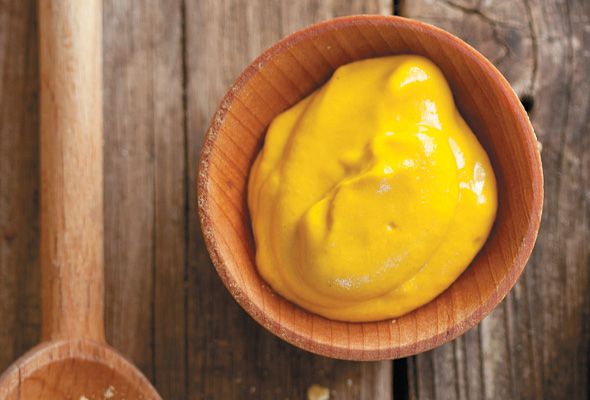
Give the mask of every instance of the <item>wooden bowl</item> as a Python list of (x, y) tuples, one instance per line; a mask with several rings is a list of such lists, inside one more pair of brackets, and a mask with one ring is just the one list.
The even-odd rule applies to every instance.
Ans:
[[(484, 56), (456, 37), (440, 29), (417, 21), (391, 16), (353, 16), (331, 20), (308, 27), (285, 38), (266, 51), (244, 70), (225, 96), (213, 118), (202, 149), (198, 179), (198, 204), (204, 238), (213, 262), (225, 285), (241, 306), (258, 322), (279, 337), (301, 348), (319, 354), (340, 359), (371, 360), (398, 358), (429, 350), (453, 339), (475, 325), (505, 297), (522, 272), (532, 250), (540, 224), (543, 196), (542, 167), (536, 139), (527, 114), (507, 81)], [(427, 305), (396, 319), (364, 323), (349, 323), (329, 320), (300, 308), (275, 293), (260, 277), (255, 266), (255, 251), (246, 199), (247, 183), (250, 168), (262, 144), (267, 127), (274, 117), (297, 102), (324, 83), (338, 66), (365, 58), (408, 53), (423, 55), (436, 63), (442, 70), (450, 84), (460, 111), (490, 156), (498, 182), (499, 206), (494, 228), (483, 249), (465, 272), (443, 293)]]

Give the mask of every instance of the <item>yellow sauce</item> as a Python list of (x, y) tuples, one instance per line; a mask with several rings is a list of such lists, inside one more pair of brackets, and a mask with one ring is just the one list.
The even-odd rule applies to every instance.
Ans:
[(268, 130), (264, 145), (250, 173), (248, 199), (256, 245), (256, 262), (261, 276), (280, 294), (304, 308), (331, 319), (350, 321), (370, 321), (400, 316), (429, 302), (447, 288), (466, 268), (483, 245), (494, 221), (497, 205), (495, 177), (486, 153), (455, 107), (451, 91), (441, 71), (430, 61), (418, 56), (393, 56), (359, 61), (340, 67), (325, 85), (274, 119)]

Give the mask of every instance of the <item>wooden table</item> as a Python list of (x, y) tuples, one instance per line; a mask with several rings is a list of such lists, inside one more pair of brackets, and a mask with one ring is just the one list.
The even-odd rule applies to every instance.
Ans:
[[(590, 398), (590, 32), (590, 0), (512, 0), (508, 1), (358, 0), (105, 0), (104, 8), (106, 281), (107, 331), (110, 342), (141, 367), (166, 399), (304, 399), (312, 383), (331, 389), (331, 399), (586, 399)], [(491, 59), (510, 81), (529, 112), (542, 147), (546, 197), (541, 233), (527, 270), (506, 300), (476, 328), (449, 344), (428, 353), (396, 362), (362, 363), (336, 361), (308, 354), (284, 343), (262, 329), (236, 305), (214, 271), (202, 243), (196, 210), (195, 177), (200, 143), (214, 109), (233, 79), (257, 54), (279, 38), (303, 26), (331, 17), (361, 13), (399, 14), (433, 23), (460, 36)], [(39, 238), (38, 45), (35, 0), (0, 0), (0, 370), (39, 340), (40, 313)]]

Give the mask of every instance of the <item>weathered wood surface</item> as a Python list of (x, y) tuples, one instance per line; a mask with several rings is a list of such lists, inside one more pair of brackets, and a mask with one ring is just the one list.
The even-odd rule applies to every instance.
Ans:
[(408, 0), (402, 3), (401, 12), (405, 15), (435, 24), (458, 35), (481, 51), (499, 67), (530, 109), (529, 114), (541, 144), (545, 183), (545, 200), (542, 224), (536, 248), (525, 272), (507, 299), (476, 328), (452, 343), (409, 360), (410, 399), (585, 399), (590, 397), (590, 193), (590, 80), (590, 2), (584, 0), (564, 1), (555, 0), (491, 1), (446, 1)]
[[(198, 149), (208, 122), (223, 93), (245, 65), (272, 42), (304, 25), (338, 15), (361, 13), (392, 13), (394, 2), (382, 0), (329, 1), (163, 0), (137, 1), (106, 0), (104, 5), (105, 212), (107, 334), (110, 342), (141, 367), (166, 399), (302, 399), (311, 383), (327, 386), (335, 399), (388, 399), (392, 397), (392, 364), (332, 361), (297, 350), (266, 333), (237, 307), (212, 269), (200, 237), (195, 205), (195, 178)], [(407, 0), (399, 7), (401, 14), (430, 22), (461, 36), (494, 61), (521, 95), (532, 96), (531, 118), (543, 147), (546, 194), (545, 212), (538, 245), (524, 275), (508, 299), (480, 325), (461, 338), (441, 348), (408, 360), (409, 398), (429, 399), (564, 398), (589, 398), (590, 326), (590, 138), (589, 132), (590, 2), (582, 0), (455, 1)], [(39, 340), (40, 286), (38, 263), (38, 67), (35, 1), (0, 0), (0, 370)], [(396, 387), (405, 387), (405, 376), (396, 369)]]
[(186, 394), (186, 323), (185, 300), (186, 238), (186, 175), (189, 170), (186, 166), (183, 97), (182, 0), (130, 1), (109, 0), (104, 3), (105, 161), (105, 243), (107, 336), (112, 344), (137, 364), (159, 389), (164, 398), (183, 398)]
[(38, 342), (40, 335), (40, 306), (39, 235), (39, 169), (38, 154), (39, 150), (38, 57), (37, 23), (35, 1), (0, 2), (0, 369), (4, 370), (16, 358)]
[[(333, 390), (339, 398), (359, 398), (372, 399), (391, 398), (391, 362), (365, 364), (335, 361), (305, 353), (286, 344), (263, 330), (236, 305), (211, 267), (201, 241), (200, 233), (191, 229), (189, 243), (200, 243), (189, 248), (188, 355), (189, 370), (194, 372), (189, 381), (190, 392), (203, 394), (204, 398), (237, 399), (303, 399), (310, 384), (320, 384)], [(187, 124), (189, 135), (189, 165), (196, 167), (198, 146), (221, 97), (244, 67), (263, 50), (281, 37), (312, 22), (345, 14), (391, 12), (390, 2), (366, 1), (339, 1), (329, 2), (318, 0), (313, 2), (248, 0), (238, 1), (211, 1), (193, 0), (187, 2), (186, 14), (187, 30), (186, 40), (187, 70)], [(190, 196), (190, 226), (197, 226), (196, 197)], [(189, 186), (193, 195), (196, 175), (191, 173)]]

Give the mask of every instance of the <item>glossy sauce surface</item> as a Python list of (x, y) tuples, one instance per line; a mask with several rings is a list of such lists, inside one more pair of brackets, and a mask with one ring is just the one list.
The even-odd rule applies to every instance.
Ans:
[(400, 316), (430, 301), (447, 288), (466, 268), (485, 242), (495, 218), (497, 199), (495, 178), (487, 155), (455, 107), (452, 94), (442, 73), (431, 61), (418, 56), (392, 56), (360, 61), (340, 67), (325, 85), (276, 118), (269, 127), (264, 145), (251, 170), (248, 191), (248, 202), (256, 245), (256, 263), (262, 277), (280, 294), (304, 308), (331, 319), (350, 321), (370, 321)]

